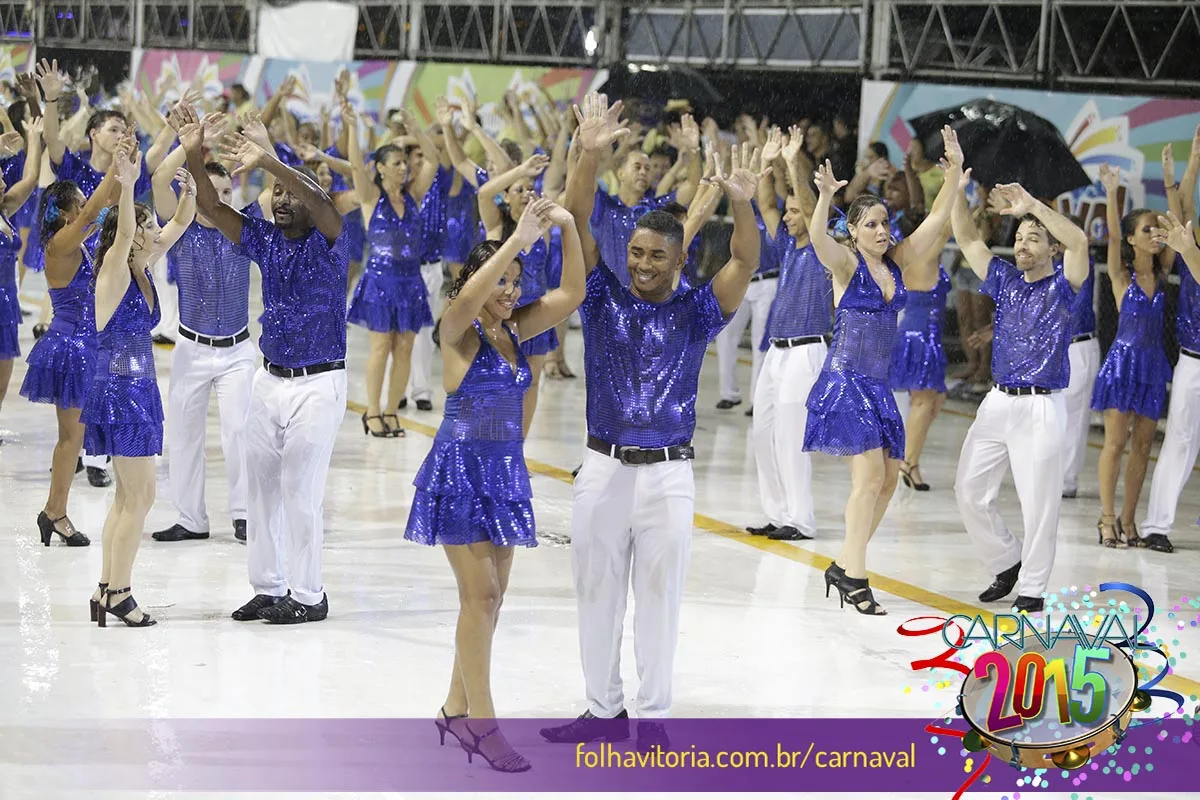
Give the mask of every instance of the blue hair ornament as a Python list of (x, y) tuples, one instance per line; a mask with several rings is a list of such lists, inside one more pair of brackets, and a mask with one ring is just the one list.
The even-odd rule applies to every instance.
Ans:
[(837, 219), (833, 221), (831, 228), (831, 233), (835, 236), (846, 238), (850, 237), (846, 215), (843, 210), (835, 206), (831, 209), (837, 214)]
[(97, 226), (102, 227), (111, 210), (112, 206), (107, 206), (101, 210), (97, 218), (96, 223)]
[(54, 199), (50, 199), (47, 203), (47, 206), (44, 213), (44, 222), (53, 222), (58, 219), (60, 215), (60, 211)]

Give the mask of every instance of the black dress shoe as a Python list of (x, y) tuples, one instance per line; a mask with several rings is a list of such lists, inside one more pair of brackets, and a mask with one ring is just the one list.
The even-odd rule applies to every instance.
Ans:
[(300, 602), (290, 595), (282, 601), (265, 608), (258, 613), (259, 619), (274, 624), (296, 624), (326, 620), (329, 610), (327, 595), (323, 595), (319, 604), (307, 605)]
[(246, 520), (242, 519), (235, 519), (233, 522), (235, 539), (241, 542), (245, 543), (247, 539), (246, 532)]
[(87, 473), (89, 482), (93, 487), (102, 488), (109, 487), (112, 483), (112, 479), (106, 470), (95, 467), (87, 467)]
[(777, 530), (777, 526), (771, 523), (769, 523), (764, 526), (754, 527), (747, 527), (746, 529), (750, 534), (758, 536), (765, 536)]
[(175, 524), (170, 528), (152, 533), (152, 539), (156, 541), (165, 542), (172, 542), (190, 540), (201, 540), (209, 538), (209, 532), (197, 532), (191, 531), (179, 524)]
[(1023, 612), (1030, 613), (1040, 612), (1044, 611), (1044, 599), (1040, 598), (1034, 598), (1022, 596), (1018, 596), (1014, 602), (1011, 610), (1015, 613), (1019, 613)]
[(745, 413), (746, 418), (747, 417), (753, 417), (753, 407), (747, 409)]
[(627, 711), (623, 709), (617, 716), (611, 719), (596, 718), (590, 711), (586, 711), (574, 721), (563, 726), (541, 729), (540, 734), (546, 740), (553, 743), (587, 743), (597, 741), (611, 742), (626, 741), (629, 737), (629, 719)]
[(983, 592), (978, 597), (981, 602), (994, 602), (1002, 599), (1012, 592), (1018, 580), (1022, 563), (1018, 563), (998, 575), (993, 583)]
[(417, 410), (424, 411), (432, 411), (433, 407), (432, 402), (426, 399), (416, 400), (416, 406)]
[(637, 727), (637, 736), (636, 747), (639, 751), (646, 752), (653, 750), (656, 746), (663, 751), (669, 750), (670, 743), (666, 734), (665, 725), (651, 722), (638, 722)]
[(232, 619), (239, 621), (251, 621), (260, 619), (259, 614), (263, 610), (280, 603), (290, 597), (290, 591), (288, 596), (281, 597), (266, 595), (257, 595), (250, 601), (243, 606), (232, 613)]
[(152, 337), (152, 343), (160, 345), (169, 345), (173, 346), (175, 344), (174, 340), (162, 334), (157, 334)]
[(408, 401), (407, 397), (403, 397), (398, 405), (398, 409), (404, 409), (408, 406)]
[(793, 526), (783, 526), (768, 534), (768, 538), (775, 540), (789, 541), (808, 540), (813, 538), (803, 533)]
[(717, 410), (727, 410), (741, 404), (742, 400), (733, 400), (721, 399), (716, 405)]

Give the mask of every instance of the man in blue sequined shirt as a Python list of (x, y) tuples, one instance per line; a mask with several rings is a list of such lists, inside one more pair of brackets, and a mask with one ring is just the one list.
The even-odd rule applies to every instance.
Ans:
[(339, 241), (343, 220), (332, 200), (320, 188), (310, 170), (289, 168), (263, 147), (237, 133), (226, 137), (220, 155), (249, 169), (262, 168), (276, 178), (272, 201), (273, 222), (247, 217), (222, 202), (207, 175), (202, 148), (203, 134), (193, 109), (186, 106), (172, 112), (171, 121), (187, 154), (189, 169), (197, 178), (198, 209), (260, 266), (264, 309), (259, 347), (264, 356), (263, 368), (255, 374), (247, 426), (248, 520), (248, 569), (255, 597), (232, 614), (239, 621), (261, 619), (271, 623), (290, 624), (324, 620), (329, 609), (321, 578), (322, 516), (324, 489), (337, 432), (345, 413), (347, 379), (345, 370), (347, 254)]
[[(651, 211), (639, 219), (619, 260), (603, 264), (590, 224), (600, 154), (628, 131), (619, 128), (619, 104), (610, 109), (604, 96), (588, 95), (577, 135), (583, 152), (568, 179), (566, 205), (576, 218), (589, 270), (587, 293), (580, 310), (585, 340), (588, 452), (576, 479), (572, 528), (572, 558), (579, 613), (580, 643), (588, 710), (570, 725), (542, 730), (543, 737), (554, 742), (614, 741), (628, 736), (629, 725), (620, 678), (622, 626), (631, 577), (635, 603), (635, 634), (640, 684), (637, 701), (639, 748), (667, 744), (661, 720), (671, 705), (673, 666), (695, 504), (692, 440), (698, 379), (707, 346), (736, 311), (759, 264), (759, 232), (750, 202), (757, 185), (757, 150), (737, 152), (728, 177), (717, 167), (714, 181), (729, 197), (735, 222), (730, 260), (709, 284), (676, 292), (675, 283), (685, 263), (682, 225), (667, 212)], [(628, 288), (616, 275), (627, 275)]]

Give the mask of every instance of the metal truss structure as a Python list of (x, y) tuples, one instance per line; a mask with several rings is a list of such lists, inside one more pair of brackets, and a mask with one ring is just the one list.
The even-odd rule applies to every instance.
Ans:
[[(849, 71), (902, 80), (979, 81), (1051, 88), (1133, 87), (1144, 93), (1175, 93), (1200, 88), (1200, 0), (653, 0), (345, 0), (359, 9), (356, 57), (590, 66), (627, 62), (648, 65), (684, 64), (702, 68)], [(138, 46), (253, 52), (259, 3), (282, 0), (0, 0), (0, 40), (66, 47), (120, 50)]]

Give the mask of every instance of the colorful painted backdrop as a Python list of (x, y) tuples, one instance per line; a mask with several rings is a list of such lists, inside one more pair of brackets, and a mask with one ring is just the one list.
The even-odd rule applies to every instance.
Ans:
[(18, 72), (28, 72), (33, 66), (31, 60), (33, 53), (33, 45), (1, 45), (0, 50), (0, 81), (14, 83)]
[(1074, 94), (1008, 89), (864, 81), (860, 117), (860, 149), (873, 141), (883, 141), (891, 150), (897, 163), (914, 135), (906, 120), (980, 97), (1015, 105), (1042, 117), (1057, 126), (1094, 184), (1059, 197), (1059, 207), (1083, 218), (1094, 241), (1104, 238), (1103, 209), (1105, 193), (1099, 182), (1099, 166), (1106, 162), (1121, 169), (1127, 189), (1126, 209), (1143, 206), (1162, 211), (1166, 206), (1160, 155), (1165, 145), (1171, 143), (1176, 164), (1176, 182), (1182, 173), (1200, 117), (1200, 100), (1162, 99), (1143, 97)]
[(150, 96), (162, 94), (165, 104), (178, 100), (187, 89), (193, 86), (201, 89), (207, 98), (213, 99), (227, 93), (232, 85), (240, 83), (252, 91), (250, 84), (256, 80), (256, 68), (261, 60), (243, 54), (199, 51), (159, 50), (146, 50), (133, 53), (133, 85), (141, 92)]

